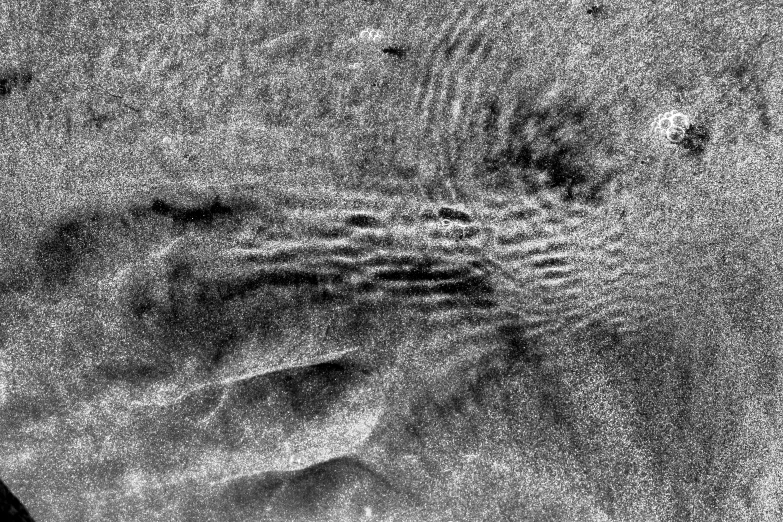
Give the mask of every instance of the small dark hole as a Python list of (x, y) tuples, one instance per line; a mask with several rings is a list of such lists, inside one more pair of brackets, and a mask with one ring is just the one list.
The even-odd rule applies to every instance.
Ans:
[(382, 49), (382, 53), (392, 56), (396, 58), (402, 59), (406, 57), (407, 52), (405, 49), (397, 47), (386, 47)]
[(10, 67), (6, 68), (0, 68), (0, 97), (10, 95), (10, 94), (14, 88), (24, 89), (33, 81), (33, 74), (29, 69), (22, 67)]
[(599, 4), (595, 4), (587, 8), (586, 13), (596, 18), (601, 17), (606, 14), (606, 9), (604, 5)]
[(373, 216), (366, 214), (356, 213), (358, 214), (353, 214), (347, 217), (346, 221), (346, 225), (361, 228), (368, 228), (377, 227), (379, 224), (379, 220)]
[(442, 219), (446, 219), (459, 221), (464, 222), (471, 222), (471, 219), (468, 213), (453, 208), (447, 207), (441, 207), (438, 211), (438, 217)]

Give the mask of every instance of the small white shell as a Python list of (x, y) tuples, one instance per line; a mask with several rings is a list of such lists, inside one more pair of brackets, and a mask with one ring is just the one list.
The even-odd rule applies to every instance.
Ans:
[(689, 118), (685, 114), (679, 113), (674, 113), (669, 119), (672, 125), (680, 127), (684, 129), (690, 128), (690, 122)]
[(687, 130), (691, 128), (691, 122), (689, 116), (677, 111), (669, 111), (658, 115), (651, 125), (651, 129), (659, 134), (672, 144), (677, 144), (682, 142), (687, 134)]
[(387, 40), (387, 35), (382, 31), (378, 29), (372, 28), (367, 28), (362, 30), (359, 34), (359, 39), (363, 42), (375, 45), (379, 45)]

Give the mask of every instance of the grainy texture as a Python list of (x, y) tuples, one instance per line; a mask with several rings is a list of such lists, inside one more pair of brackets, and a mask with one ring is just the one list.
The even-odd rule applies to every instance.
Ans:
[[(577, 0), (472, 2), (225, 0), (171, 4), (112, 0), (63, 5), (47, 0), (32, 11), (19, 2), (0, 4), (3, 51), (9, 50), (2, 105), (0, 168), (0, 474), (40, 520), (340, 520), (775, 521), (783, 519), (780, 382), (783, 313), (781, 173), (783, 167), (780, 5), (654, 0), (589, 6)], [(649, 127), (656, 115), (672, 111), (685, 113), (694, 123), (681, 143), (669, 143)], [(365, 46), (369, 33), (384, 36)]]
[[(562, 56), (546, 56), (543, 49), (567, 22), (578, 23), (571, 13), (553, 5), (536, 11), (534, 6), (507, 2), (488, 3), (458, 2), (443, 10), (431, 9), (410, 32), (415, 51), (406, 62), (406, 70), (410, 75), (413, 94), (410, 106), (411, 122), (409, 130), (420, 147), (419, 161), (430, 163), (445, 179), (482, 179), (499, 188), (521, 183), (531, 191), (558, 188), (567, 198), (596, 199), (618, 173), (611, 168), (609, 158), (621, 144), (618, 136), (612, 136), (613, 150), (607, 140), (621, 123), (614, 121), (604, 95), (577, 84), (578, 66), (565, 64)], [(558, 43), (568, 52), (570, 41)]]
[[(777, 405), (776, 298), (779, 287), (773, 237), (765, 232), (740, 241), (724, 227), (712, 235), (694, 235), (675, 221), (630, 213), (622, 202), (598, 208), (546, 196), (489, 201), (458, 208), (325, 190), (303, 192), (247, 184), (228, 187), (157, 186), (111, 209), (79, 208), (43, 232), (25, 278), (8, 286), (57, 296), (46, 309), (35, 312), (17, 293), (5, 294), (17, 309), (6, 329), (4, 360), (15, 380), (4, 386), (5, 466), (17, 467), (26, 448), (35, 443), (56, 466), (29, 472), (37, 483), (60, 484), (50, 493), (37, 491), (36, 510), (47, 520), (69, 519), (74, 508), (86, 519), (142, 519), (149, 511), (196, 519), (357, 519), (490, 520), (499, 518), (576, 520), (683, 520), (700, 515), (721, 519), (734, 508), (710, 501), (762, 486), (777, 489), (773, 421)], [(780, 510), (774, 495), (745, 497), (752, 509)], [(55, 344), (36, 362), (36, 343), (53, 336)], [(66, 486), (66, 475), (84, 478)]]

